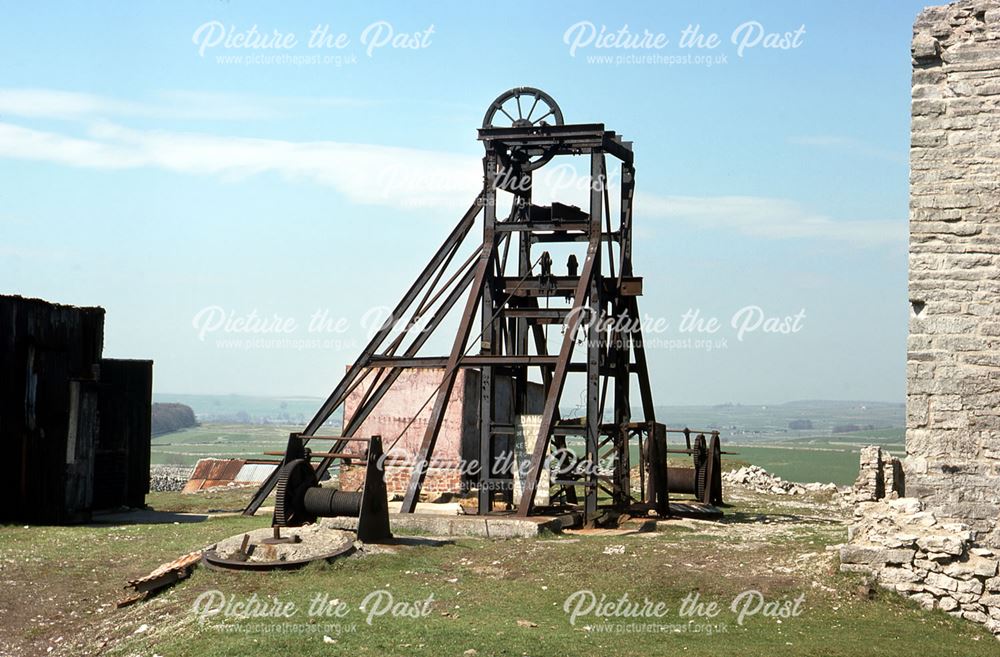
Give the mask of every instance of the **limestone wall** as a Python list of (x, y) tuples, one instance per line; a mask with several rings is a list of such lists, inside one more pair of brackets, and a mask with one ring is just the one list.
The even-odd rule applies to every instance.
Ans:
[(997, 554), (994, 550), (976, 546), (975, 533), (964, 524), (940, 522), (932, 512), (923, 509), (920, 501), (914, 498), (899, 499), (860, 503), (855, 509), (856, 521), (850, 531), (850, 542), (840, 549), (841, 570), (871, 573), (879, 585), (907, 596), (928, 609), (938, 608), (952, 615), (983, 624), (1000, 638), (1000, 581)]
[(908, 360), (906, 495), (918, 498), (941, 518), (956, 519), (978, 531), (978, 543), (1000, 548), (1000, 263), (1000, 0), (968, 0), (924, 10), (915, 21), (913, 44), (910, 243), (910, 330)]

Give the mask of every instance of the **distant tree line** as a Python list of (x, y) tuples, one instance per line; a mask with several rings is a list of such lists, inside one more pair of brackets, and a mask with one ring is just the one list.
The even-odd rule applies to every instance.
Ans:
[(812, 421), (808, 419), (797, 419), (789, 422), (788, 426), (790, 430), (812, 430), (814, 427)]
[(832, 433), (849, 433), (868, 430), (875, 430), (875, 425), (871, 424), (862, 425), (852, 424), (835, 425), (832, 430)]
[(197, 426), (197, 422), (192, 408), (184, 404), (176, 403), (152, 403), (151, 431), (152, 437), (181, 430), (185, 428)]

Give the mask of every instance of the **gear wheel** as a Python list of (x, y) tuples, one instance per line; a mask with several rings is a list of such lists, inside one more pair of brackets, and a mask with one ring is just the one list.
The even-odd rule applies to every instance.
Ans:
[(694, 447), (694, 464), (696, 480), (695, 481), (695, 495), (698, 500), (703, 500), (707, 484), (707, 470), (708, 454), (705, 436), (700, 434), (695, 438)]
[(281, 467), (276, 486), (275, 508), (272, 525), (282, 527), (294, 527), (313, 522), (317, 519), (304, 511), (302, 502), (307, 489), (318, 486), (315, 470), (306, 459), (296, 459)]

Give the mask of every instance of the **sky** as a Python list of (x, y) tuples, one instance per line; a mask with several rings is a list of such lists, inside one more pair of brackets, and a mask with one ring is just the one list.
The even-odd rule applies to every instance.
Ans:
[[(55, 3), (43, 10), (29, 3), (3, 2), (0, 38), (0, 292), (106, 308), (105, 356), (153, 359), (155, 392), (325, 396), (361, 350), (376, 309), (394, 304), (476, 195), (480, 185), (482, 146), (475, 138), (486, 108), (500, 92), (515, 86), (537, 86), (555, 97), (569, 123), (602, 122), (634, 142), (636, 169), (634, 269), (645, 278), (642, 313), (667, 325), (651, 342), (649, 357), (654, 393), (659, 404), (774, 403), (798, 399), (903, 401), (905, 386), (907, 196), (911, 25), (923, 2), (506, 2), (502, 6), (467, 3), (267, 3), (233, 2)], [(681, 330), (684, 315), (719, 323), (715, 334)], [(579, 189), (556, 182), (556, 191), (577, 203)], [(309, 326), (317, 317), (338, 328), (318, 335)]]

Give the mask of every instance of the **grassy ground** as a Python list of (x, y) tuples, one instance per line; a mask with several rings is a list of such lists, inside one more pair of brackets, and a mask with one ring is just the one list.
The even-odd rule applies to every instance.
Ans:
[(739, 454), (733, 458), (755, 464), (789, 481), (808, 482), (831, 482), (841, 485), (853, 484), (858, 472), (860, 448), (868, 445), (877, 444), (893, 453), (901, 455), (905, 452), (904, 443), (904, 429), (896, 428), (838, 434), (810, 435), (797, 436), (777, 442), (758, 442), (751, 444), (727, 444), (725, 449)]
[(858, 475), (859, 465), (859, 451), (848, 449), (823, 449), (791, 448), (775, 446), (752, 446), (740, 445), (726, 448), (738, 454), (723, 461), (727, 463), (734, 459), (754, 464), (788, 481), (807, 482), (831, 482), (841, 485), (852, 484)]
[[(139, 655), (147, 657), (370, 654), (375, 655), (477, 655), (650, 654), (723, 655), (998, 655), (998, 644), (979, 627), (920, 609), (896, 596), (876, 592), (873, 600), (857, 577), (838, 574), (834, 554), (823, 548), (845, 540), (844, 510), (820, 497), (793, 500), (732, 491), (725, 522), (673, 521), (663, 533), (598, 530), (537, 539), (494, 541), (460, 538), (436, 545), (402, 541), (379, 552), (290, 573), (219, 573), (200, 567), (190, 579), (151, 600), (120, 610), (113, 608), (125, 580), (144, 574), (160, 563), (225, 537), (269, 524), (269, 518), (230, 516), (177, 524), (68, 527), (5, 527), (0, 530), (0, 655)], [(297, 606), (298, 614), (286, 619), (229, 619), (218, 628), (218, 618), (201, 625), (191, 608), (201, 593), (216, 590), (238, 602), (254, 594), (267, 603), (272, 596)], [(580, 590), (609, 599), (663, 602), (668, 613), (653, 619), (582, 616), (572, 625), (564, 607), (567, 598)], [(150, 505), (164, 512), (241, 508), (246, 490), (194, 495), (151, 494)], [(786, 618), (748, 617), (741, 626), (728, 605), (745, 590), (759, 590), (768, 601), (788, 604), (802, 594), (801, 615)], [(370, 626), (359, 606), (365, 597), (376, 592), (397, 604), (431, 600), (427, 617), (374, 616)], [(714, 619), (694, 619), (692, 630), (679, 612), (680, 601), (694, 593), (723, 609)], [(320, 594), (346, 604), (344, 618), (308, 617), (310, 601)]]
[(225, 424), (207, 424), (155, 437), (152, 441), (150, 461), (154, 464), (177, 465), (194, 465), (200, 458), (263, 458), (264, 451), (284, 450), (290, 432), (303, 430), (301, 426), (283, 425)]
[[(739, 453), (726, 459), (728, 463), (743, 462), (753, 463), (790, 481), (810, 481), (833, 482), (841, 485), (852, 484), (857, 474), (859, 449), (867, 444), (880, 444), (895, 452), (902, 452), (902, 428), (831, 435), (803, 435), (790, 437), (779, 442), (757, 442), (743, 446), (724, 438), (724, 449)], [(153, 464), (193, 465), (201, 458), (260, 458), (265, 451), (284, 450), (289, 433), (302, 428), (289, 425), (205, 424), (198, 427), (153, 438), (152, 459)], [(636, 463), (638, 456), (636, 451), (632, 457)]]

